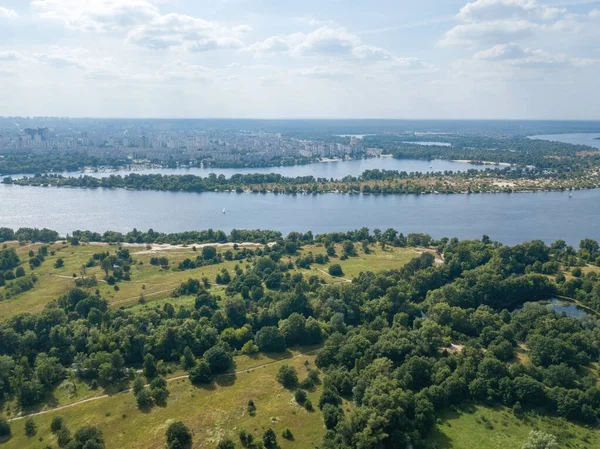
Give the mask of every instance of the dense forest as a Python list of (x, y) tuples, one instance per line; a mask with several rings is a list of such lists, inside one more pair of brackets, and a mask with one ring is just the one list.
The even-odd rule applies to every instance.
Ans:
[[(0, 394), (7, 400), (14, 400), (24, 412), (42, 403), (63, 380), (73, 375), (96, 388), (115, 389), (133, 388), (140, 409), (168, 401), (165, 367), (180, 367), (189, 372), (191, 383), (209, 384), (214, 377), (234, 369), (233, 355), (258, 352), (277, 353), (298, 345), (319, 345), (316, 365), (320, 371), (299, 386), (291, 369), (281, 369), (277, 379), (295, 391), (298, 402), (306, 401), (305, 392), (322, 381), (322, 391), (317, 405), (327, 429), (322, 448), (423, 448), (440, 412), (463, 403), (505, 405), (518, 415), (533, 411), (595, 426), (600, 416), (600, 391), (597, 365), (600, 355), (600, 323), (593, 312), (579, 320), (530, 303), (560, 295), (573, 298), (593, 311), (600, 312), (600, 277), (594, 267), (600, 266), (600, 248), (596, 241), (587, 239), (576, 249), (560, 241), (550, 245), (535, 241), (508, 247), (484, 237), (480, 240), (434, 239), (425, 234), (404, 235), (392, 229), (384, 231), (363, 229), (351, 232), (319, 235), (292, 233), (285, 238), (271, 231), (226, 234), (209, 231), (172, 236), (155, 233), (73, 233), (71, 246), (85, 241), (144, 242), (236, 241), (240, 237), (271, 244), (246, 254), (246, 265), (223, 279), (224, 296), (214, 294), (211, 285), (191, 278), (175, 290), (172, 302), (130, 310), (114, 308), (92, 288), (76, 288), (50, 302), (41, 313), (18, 314), (0, 323)], [(343, 257), (354, 258), (356, 245), (432, 247), (443, 261), (436, 263), (434, 254), (424, 253), (400, 268), (374, 273), (366, 269), (350, 282), (327, 284), (315, 276), (294, 271), (286, 256), (296, 254), (304, 245), (319, 244), (334, 258), (333, 243), (343, 244)], [(64, 447), (105, 447), (95, 428), (84, 428), (83, 433), (64, 435)], [(2, 239), (47, 240), (53, 231), (2, 229)], [(11, 248), (0, 252), (0, 267), (3, 278), (11, 277), (22, 263)], [(177, 296), (193, 295), (193, 306), (177, 305)], [(261, 443), (268, 448), (275, 437), (266, 431)], [(528, 363), (518, 363), (517, 350), (527, 351)], [(186, 428), (179, 426), (171, 431), (187, 440)], [(318, 262), (305, 256), (299, 266), (305, 267)], [(0, 427), (10, 431), (10, 424), (2, 419)], [(241, 445), (254, 444), (246, 434)]]

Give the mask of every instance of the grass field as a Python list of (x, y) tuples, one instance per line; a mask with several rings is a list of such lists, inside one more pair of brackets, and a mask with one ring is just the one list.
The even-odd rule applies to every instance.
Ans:
[(510, 409), (476, 406), (453, 412), (448, 412), (441, 418), (431, 438), (430, 448), (445, 449), (521, 449), (531, 430), (540, 430), (553, 434), (557, 437), (560, 449), (595, 449), (600, 447), (600, 434), (598, 430), (575, 424), (559, 418), (547, 417), (540, 417), (535, 415), (519, 417), (515, 416)]
[[(96, 276), (98, 280), (98, 289), (103, 297), (107, 299), (113, 307), (129, 307), (136, 306), (141, 296), (148, 302), (164, 300), (171, 297), (173, 289), (189, 278), (201, 278), (205, 276), (213, 283), (218, 272), (225, 268), (232, 271), (236, 264), (245, 267), (246, 261), (226, 261), (220, 264), (182, 271), (162, 269), (149, 263), (154, 254), (142, 247), (130, 248), (130, 253), (137, 264), (131, 266), (131, 281), (118, 282), (118, 291), (103, 281), (104, 275), (100, 267), (82, 268), (95, 253), (115, 250), (116, 246), (85, 245), (73, 246), (61, 242), (50, 245), (49, 251), (54, 251), (55, 255), (48, 255), (42, 265), (34, 270), (38, 280), (33, 289), (10, 298), (0, 301), (0, 319), (5, 319), (20, 313), (41, 311), (47, 303), (63, 294), (75, 285), (73, 276)], [(358, 256), (342, 261), (338, 257), (332, 258), (330, 264), (313, 264), (310, 270), (296, 270), (308, 275), (314, 274), (329, 282), (346, 282), (365, 270), (376, 271), (398, 268), (420, 254), (417, 250), (410, 248), (395, 248), (389, 247), (384, 251), (374, 245), (371, 246), (371, 253), (365, 254), (360, 246), (356, 245)], [(155, 252), (157, 256), (167, 256), (172, 267), (187, 258), (193, 259), (199, 254), (190, 246)], [(29, 258), (28, 254), (30, 250), (37, 251), (41, 244), (21, 245), (13, 243), (9, 245), (15, 247), (27, 274), (32, 272), (27, 262)], [(344, 272), (343, 278), (333, 278), (326, 272), (332, 263), (340, 263)], [(300, 255), (311, 252), (315, 255), (325, 253), (323, 246), (309, 245), (300, 250)], [(193, 298), (183, 298), (172, 300), (178, 304), (193, 304)], [(62, 258), (65, 265), (61, 268), (54, 268), (57, 258)], [(216, 293), (224, 288), (213, 284), (212, 291)], [(341, 255), (341, 245), (337, 245), (336, 252)], [(290, 256), (292, 263), (299, 256)], [(227, 248), (219, 248), (218, 252), (224, 252)], [(1, 286), (0, 293), (5, 289)]]
[[(295, 402), (292, 392), (283, 388), (275, 379), (275, 375), (281, 364), (289, 364), (297, 369), (301, 381), (307, 376), (306, 362), (314, 369), (314, 354), (289, 353), (293, 358), (282, 359), (261, 355), (251, 358), (246, 356), (237, 358), (237, 374), (233, 376), (221, 376), (208, 387), (195, 387), (185, 378), (168, 383), (170, 394), (167, 407), (155, 407), (149, 412), (138, 411), (133, 393), (120, 393), (104, 399), (75, 405), (70, 408), (33, 417), (38, 429), (36, 437), (27, 438), (24, 433), (24, 419), (11, 422), (13, 437), (0, 446), (4, 449), (37, 448), (42, 449), (49, 445), (56, 447), (55, 438), (48, 429), (53, 416), (62, 416), (72, 432), (87, 424), (96, 426), (103, 431), (107, 449), (162, 449), (165, 445), (165, 431), (169, 423), (175, 420), (183, 420), (194, 434), (193, 448), (214, 448), (220, 439), (228, 437), (238, 442), (238, 432), (243, 428), (260, 438), (266, 429), (271, 428), (276, 432), (281, 448), (309, 448), (319, 444), (325, 431), (320, 412), (316, 406), (320, 393), (320, 386), (307, 394), (315, 406), (315, 412), (309, 412)], [(249, 416), (246, 405), (251, 398), (257, 407), (256, 416)], [(291, 443), (280, 436), (286, 427), (291, 430), (295, 438)]]

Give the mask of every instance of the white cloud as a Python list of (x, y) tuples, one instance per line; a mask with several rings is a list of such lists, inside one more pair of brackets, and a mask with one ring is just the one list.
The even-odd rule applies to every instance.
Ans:
[(198, 65), (191, 64), (178, 60), (177, 60), (165, 65), (158, 71), (158, 75), (168, 81), (208, 81), (213, 77), (214, 71), (211, 69)]
[(518, 45), (513, 42), (508, 44), (501, 44), (479, 52), (474, 55), (474, 59), (490, 61), (502, 61), (508, 64), (516, 66), (536, 67), (543, 66), (565, 66), (584, 67), (598, 62), (598, 60), (586, 58), (573, 58), (563, 53), (552, 53), (544, 50), (527, 48), (523, 49)]
[(487, 60), (491, 60), (495, 61), (515, 59), (523, 57), (525, 53), (517, 44), (513, 43), (506, 44), (499, 44), (492, 47), (486, 50), (481, 51), (476, 53), (474, 56), (475, 59)]
[(478, 0), (466, 4), (459, 12), (457, 16), (460, 20), (468, 22), (476, 21), (489, 20), (522, 19), (539, 20), (553, 20), (566, 13), (566, 9), (548, 6), (540, 4), (535, 0)]
[(56, 68), (66, 68), (73, 67), (83, 69), (86, 67), (83, 61), (84, 57), (88, 53), (87, 50), (80, 48), (72, 48), (56, 46), (53, 46), (50, 52), (46, 53), (37, 53), (33, 55), (33, 58), (41, 62)]
[(337, 80), (350, 78), (353, 74), (351, 72), (339, 69), (340, 68), (321, 66), (316, 66), (312, 67), (298, 70), (295, 73), (300, 76), (315, 79), (320, 79)]
[(269, 54), (285, 52), (289, 51), (291, 49), (291, 45), (288, 39), (282, 37), (276, 36), (272, 36), (263, 41), (254, 43), (244, 50), (252, 52), (258, 56)]
[(182, 46), (191, 51), (205, 51), (210, 50), (240, 48), (245, 44), (239, 38), (251, 29), (246, 26), (241, 26), (229, 28), (213, 22), (186, 15), (172, 13), (157, 17), (148, 23), (137, 27), (130, 31), (127, 37), (127, 42), (143, 47), (153, 49), (161, 49)]
[(144, 0), (35, 0), (30, 3), (42, 18), (63, 23), (66, 28), (74, 30), (104, 32), (108, 31), (125, 30), (137, 24), (146, 22), (160, 15), (158, 8), (153, 4)]
[(0, 69), (0, 77), (12, 77), (16, 76), (16, 73), (14, 72), (2, 69)]
[(588, 15), (590, 19), (600, 19), (600, 10), (595, 9), (591, 11), (590, 11)]
[(324, 26), (307, 34), (299, 32), (285, 36), (273, 36), (248, 46), (245, 50), (253, 53), (257, 56), (264, 56), (269, 54), (284, 53), (297, 56), (328, 57), (367, 61), (376, 61), (393, 59), (393, 55), (385, 49), (363, 43), (361, 39), (355, 34), (351, 33), (344, 28), (340, 27), (335, 28)]
[(511, 40), (528, 36), (532, 34), (539, 29), (539, 25), (525, 20), (511, 21), (507, 20), (490, 21), (462, 24), (456, 26), (449, 30), (444, 37), (439, 43), (440, 46), (461, 45), (471, 45), (482, 42), (486, 43)]
[(21, 55), (19, 52), (13, 51), (0, 51), (0, 61), (16, 61), (21, 59)]
[(15, 19), (19, 17), (19, 16), (15, 10), (10, 9), (3, 7), (0, 6), (0, 19)]

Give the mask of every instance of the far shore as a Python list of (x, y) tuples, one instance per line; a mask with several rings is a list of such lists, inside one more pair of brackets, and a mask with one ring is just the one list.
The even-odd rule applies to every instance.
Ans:
[(452, 160), (452, 162), (464, 163), (471, 164), (495, 165), (509, 167), (513, 166), (515, 164), (501, 162), (483, 161), (463, 160)]

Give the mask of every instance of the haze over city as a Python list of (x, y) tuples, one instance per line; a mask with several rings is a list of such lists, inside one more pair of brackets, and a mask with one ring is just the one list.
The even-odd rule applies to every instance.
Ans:
[(116, 117), (379, 118), (455, 118), (598, 119), (600, 115), (600, 90), (596, 87), (600, 71), (600, 1), (480, 0), (402, 2), (389, 0), (332, 1), (216, 0), (197, 2), (182, 0), (0, 0), (0, 114), (6, 116), (31, 115)]

